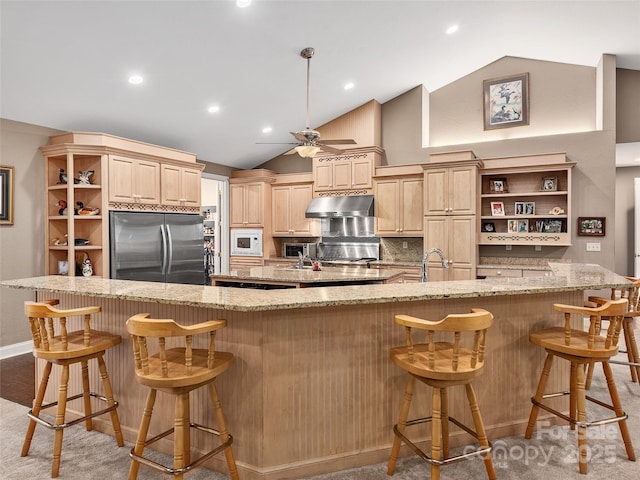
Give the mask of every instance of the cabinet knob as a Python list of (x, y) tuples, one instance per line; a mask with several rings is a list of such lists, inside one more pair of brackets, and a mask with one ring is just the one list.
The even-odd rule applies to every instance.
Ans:
[(501, 274), (502, 276), (502, 272), (500, 271), (496, 271), (496, 275), (500, 276)]

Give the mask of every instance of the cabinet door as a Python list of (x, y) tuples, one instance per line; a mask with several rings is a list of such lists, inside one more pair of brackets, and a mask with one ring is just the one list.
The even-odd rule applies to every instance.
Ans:
[[(425, 251), (429, 248), (440, 248), (444, 253), (448, 261), (448, 240), (449, 218), (444, 216), (424, 217), (424, 247)], [(448, 279), (447, 271), (442, 268), (440, 258), (434, 254), (429, 259), (427, 275), (429, 281), (442, 281)]]
[(201, 169), (183, 168), (181, 175), (181, 197), (185, 206), (197, 207), (201, 206)]
[(477, 251), (476, 238), (476, 216), (454, 216), (449, 218), (448, 234), (449, 234), (447, 251), (445, 253), (449, 262), (449, 270), (448, 274), (449, 280), (466, 280), (475, 279), (476, 273)]
[(400, 201), (399, 210), (401, 221), (400, 229), (403, 235), (408, 236), (422, 236), (423, 232), (423, 179), (403, 179), (400, 184), (401, 187), (400, 192), (401, 196)]
[(162, 165), (161, 174), (161, 188), (162, 204), (169, 205), (180, 205), (182, 198), (182, 169), (179, 167), (171, 165)]
[(338, 161), (333, 163), (333, 185), (332, 189), (343, 190), (352, 188), (352, 161)]
[(395, 179), (377, 180), (375, 184), (375, 208), (376, 234), (382, 236), (395, 236), (399, 234), (398, 217), (399, 180)]
[(230, 206), (230, 227), (245, 227), (244, 218), (244, 185), (240, 184), (230, 184), (229, 188)]
[(289, 186), (274, 186), (272, 189), (272, 230), (274, 235), (288, 235), (292, 233), (289, 219), (291, 207), (291, 191)]
[(290, 196), (291, 200), (290, 205), (290, 228), (294, 234), (300, 234), (315, 235), (317, 234), (315, 226), (319, 223), (317, 220), (305, 217), (306, 210), (312, 198), (312, 184), (306, 184), (304, 185), (292, 185)]
[(477, 167), (451, 167), (448, 173), (448, 197), (449, 207), (448, 213), (458, 215), (471, 215), (476, 213), (477, 195), (476, 187), (477, 181)]
[(136, 194), (135, 177), (134, 172), (136, 160), (117, 157), (111, 157), (109, 164), (109, 201), (116, 203), (134, 203), (134, 199)]
[(350, 188), (360, 188), (364, 189), (371, 188), (372, 186), (373, 160), (368, 158), (361, 160), (356, 160), (352, 161), (351, 176), (351, 184)]
[(330, 163), (316, 164), (314, 161), (313, 172), (315, 191), (330, 190), (333, 185), (333, 172), (332, 167), (334, 166)]
[(424, 186), (425, 190), (424, 201), (424, 215), (443, 215), (447, 214), (448, 202), (447, 196), (448, 192), (447, 178), (447, 168), (433, 169), (425, 170), (424, 179)]
[(161, 200), (160, 191), (160, 165), (156, 162), (142, 160), (137, 162), (135, 170), (135, 181), (138, 198), (137, 199), (137, 203), (150, 204), (159, 204)]
[(264, 201), (263, 197), (264, 185), (261, 183), (250, 183), (245, 185), (244, 217), (248, 226), (256, 227), (260, 227), (264, 225)]

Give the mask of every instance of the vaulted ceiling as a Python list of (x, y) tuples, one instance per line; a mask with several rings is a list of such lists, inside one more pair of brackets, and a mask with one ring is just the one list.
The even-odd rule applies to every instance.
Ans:
[[(68, 131), (97, 131), (193, 152), (202, 160), (240, 168), (251, 168), (289, 149), (287, 145), (262, 145), (257, 142), (293, 142), (290, 132), (306, 127), (306, 61), (298, 55), (305, 46), (317, 50), (311, 61), (310, 127), (317, 127), (373, 99), (383, 103), (422, 83), (431, 92), (504, 56), (514, 56), (595, 67), (604, 53), (617, 55), (617, 67), (640, 70), (640, 0), (614, 1), (397, 1), (254, 0), (248, 8), (238, 8), (233, 0), (183, 1), (91, 1), (26, 1), (0, 0), (1, 51), (0, 115), (5, 118)], [(132, 74), (142, 75), (144, 81), (136, 86), (127, 82)], [(456, 24), (459, 30), (449, 34), (445, 31)], [(218, 106), (218, 112), (209, 113), (210, 106)], [(353, 89), (343, 89), (351, 81)]]

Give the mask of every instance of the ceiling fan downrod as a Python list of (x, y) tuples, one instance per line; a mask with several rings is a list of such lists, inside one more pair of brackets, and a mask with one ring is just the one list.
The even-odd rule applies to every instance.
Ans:
[(315, 52), (314, 48), (310, 47), (307, 47), (300, 52), (300, 57), (307, 59), (307, 87), (306, 94), (307, 98), (306, 109), (306, 130), (310, 130), (309, 113), (310, 84), (310, 60), (313, 56)]

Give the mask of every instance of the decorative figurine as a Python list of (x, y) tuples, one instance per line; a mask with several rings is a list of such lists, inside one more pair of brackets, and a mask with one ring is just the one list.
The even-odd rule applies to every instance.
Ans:
[(94, 275), (93, 274), (93, 270), (91, 261), (87, 254), (85, 254), (85, 258), (82, 262), (82, 275), (86, 277)]
[(90, 184), (90, 177), (94, 174), (94, 170), (89, 170), (91, 171), (79, 171), (79, 178), (78, 183), (81, 184)]
[(64, 169), (60, 169), (59, 172), (59, 184), (67, 184), (67, 174), (66, 174)]
[(62, 216), (67, 215), (67, 202), (64, 200), (60, 200), (54, 205), (57, 207), (59, 207), (58, 214)]

